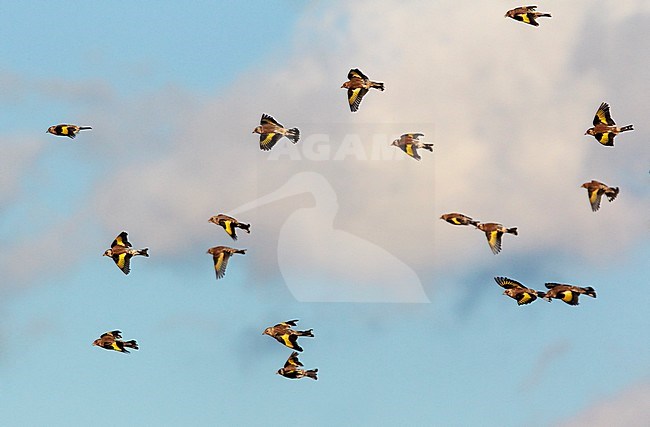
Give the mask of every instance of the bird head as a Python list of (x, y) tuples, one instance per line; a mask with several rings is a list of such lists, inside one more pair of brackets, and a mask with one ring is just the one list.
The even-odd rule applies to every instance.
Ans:
[(110, 249), (106, 250), (103, 254), (103, 256), (107, 256), (111, 257), (113, 255), (112, 253), (112, 249)]
[(261, 134), (263, 133), (262, 128), (262, 126), (257, 126), (252, 132), (252, 133), (256, 133)]
[(589, 128), (585, 133), (584, 135), (593, 135), (591, 136), (595, 135), (595, 133), (594, 128)]
[(208, 219), (208, 222), (217, 224), (217, 217), (215, 216), (213, 216)]
[(399, 139), (394, 140), (391, 144), (391, 146), (398, 146), (399, 144)]
[(588, 188), (589, 183), (583, 183), (581, 186), (581, 188)]
[(343, 83), (341, 87), (342, 88), (348, 88), (350, 87), (350, 83), (351, 82), (347, 81)]
[(46, 132), (47, 133), (53, 133), (51, 134), (55, 133), (55, 126), (50, 126)]
[(269, 337), (272, 333), (272, 327), (270, 327), (266, 328), (263, 332), (262, 335), (269, 335)]
[(283, 375), (284, 373), (284, 368), (279, 369), (276, 373), (278, 375)]
[(102, 340), (99, 339), (97, 339), (93, 341), (92, 345), (94, 346), (98, 346), (100, 345), (100, 341)]

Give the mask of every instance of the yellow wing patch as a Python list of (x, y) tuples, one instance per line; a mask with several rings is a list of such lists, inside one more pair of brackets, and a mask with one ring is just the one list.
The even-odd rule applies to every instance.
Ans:
[(591, 191), (589, 195), (590, 196), (589, 199), (592, 204), (597, 202), (598, 196), (598, 189)]
[(498, 232), (496, 231), (494, 231), (489, 234), (488, 242), (489, 241), (490, 246), (495, 246), (497, 242), (498, 236)]
[(275, 133), (269, 133), (264, 140), (260, 141), (260, 145), (265, 146), (272, 142), (273, 138), (275, 135)]
[(456, 218), (452, 218), (452, 222), (457, 225), (462, 225), (462, 223)]
[(606, 145), (610, 142), (610, 133), (603, 133), (599, 140), (600, 143)]
[(220, 253), (215, 263), (215, 270), (219, 271), (221, 268), (223, 264), (223, 260), (224, 260), (225, 255), (222, 251), (222, 253)]
[(357, 89), (350, 90), (351, 95), (349, 97), (349, 103), (350, 105), (354, 104), (361, 90), (361, 88), (357, 88)]
[(232, 221), (226, 221), (224, 222), (225, 226), (225, 230), (227, 233), (228, 234), (232, 236), (233, 233), (232, 228)]
[(531, 22), (527, 14), (521, 14), (522, 21), (528, 24), (532, 23)]
[(528, 293), (523, 293), (523, 296), (519, 301), (520, 304), (525, 304), (531, 301), (532, 300), (532, 296)]
[(118, 257), (117, 264), (120, 269), (122, 269), (125, 267), (126, 263), (126, 258), (127, 254), (125, 253), (118, 255)]
[(564, 291), (562, 295), (562, 300), (566, 302), (571, 302), (573, 298), (573, 293), (570, 291)]
[(289, 341), (290, 335), (288, 334), (284, 334), (286, 335), (282, 335), (281, 337), (285, 345), (290, 348), (293, 348), (293, 345), (290, 340)]
[(413, 144), (407, 144), (405, 148), (406, 148), (406, 152), (408, 155), (413, 157), (415, 155), (414, 152), (413, 148)]

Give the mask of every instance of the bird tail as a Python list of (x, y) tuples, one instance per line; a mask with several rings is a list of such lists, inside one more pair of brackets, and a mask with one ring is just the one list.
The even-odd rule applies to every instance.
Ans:
[(596, 293), (593, 287), (587, 287), (583, 289), (585, 290), (585, 295), (587, 295), (591, 297), (596, 298)]
[(383, 91), (385, 90), (384, 83), (382, 82), (372, 82), (371, 80), (370, 85), (370, 87), (373, 88)]
[(126, 341), (123, 343), (125, 347), (128, 347), (133, 349), (138, 350), (139, 348), (137, 344), (136, 340), (129, 340), (131, 341)]
[(148, 252), (149, 248), (144, 248), (139, 250), (138, 249), (137, 255), (141, 255), (146, 257), (150, 257), (149, 256)]
[(512, 227), (514, 228), (508, 228), (506, 232), (514, 235), (518, 235), (517, 227)]
[(241, 254), (245, 254), (247, 249), (242, 249), (238, 250), (235, 250), (234, 253)]
[(620, 132), (630, 131), (634, 130), (632, 124), (625, 126), (620, 128)]
[(312, 370), (306, 370), (305, 373), (306, 376), (315, 380), (319, 379), (317, 377), (317, 375), (318, 369), (314, 369)]
[(473, 227), (478, 227), (479, 221), (474, 220), (470, 220), (469, 223), (469, 224), (475, 226)]
[(313, 330), (314, 329), (311, 329), (303, 331), (298, 331), (297, 334), (299, 336), (314, 337)]
[(240, 228), (250, 234), (250, 224), (239, 223), (239, 228)]
[(298, 128), (291, 128), (290, 130), (289, 128), (286, 134), (287, 138), (289, 138), (294, 144), (297, 143), (300, 137), (300, 132)]
[(429, 144), (425, 143), (422, 148), (423, 148), (432, 152), (433, 152), (433, 148), (434, 144)]
[(550, 13), (541, 13), (536, 16), (538, 17), (550, 17), (548, 18), (552, 17)]
[(611, 202), (616, 199), (617, 196), (619, 192), (619, 187), (616, 187), (612, 189), (612, 191), (605, 193), (609, 201), (610, 202)]
[[(543, 291), (536, 291), (536, 293), (537, 297), (542, 298), (544, 299), (546, 295), (547, 294)], [(550, 298), (548, 301), (550, 302)]]
[(86, 126), (81, 126), (80, 125), (79, 130), (88, 130), (92, 129), (92, 127)]

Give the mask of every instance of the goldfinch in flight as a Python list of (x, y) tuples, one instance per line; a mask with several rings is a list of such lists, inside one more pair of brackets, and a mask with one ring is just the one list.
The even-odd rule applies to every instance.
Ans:
[(536, 18), (541, 17), (551, 17), (551, 14), (547, 13), (536, 12), (537, 6), (523, 6), (507, 11), (505, 16), (524, 23), (535, 26), (539, 26), (539, 24), (536, 20)]
[(240, 228), (250, 234), (250, 224), (246, 224), (240, 222), (234, 218), (223, 214), (219, 214), (209, 218), (208, 222), (215, 224), (222, 227), (226, 232), (233, 240), (237, 240), (236, 228)]
[(478, 223), (477, 228), (485, 233), (489, 244), (490, 248), (495, 255), (501, 251), (501, 241), (503, 233), (510, 233), (508, 234), (518, 235), (517, 228), (507, 228), (500, 224), (496, 223)]
[(460, 213), (447, 213), (449, 214), (444, 214), (439, 218), (453, 225), (469, 225), (478, 226), (479, 222), (472, 219), (472, 218)]
[(93, 346), (97, 346), (108, 350), (112, 350), (124, 353), (131, 353), (126, 349), (129, 348), (137, 350), (139, 349), (136, 340), (124, 341), (121, 340), (121, 331), (117, 330), (114, 331), (106, 332), (93, 342)]
[(233, 254), (245, 254), (247, 249), (236, 249), (224, 246), (211, 247), (213, 248), (208, 249), (207, 253), (213, 255), (213, 261), (214, 267), (216, 274), (216, 278), (220, 279), (224, 277), (229, 259)]
[(371, 88), (377, 89), (384, 92), (384, 83), (372, 81), (358, 69), (351, 69), (348, 74), (348, 81), (344, 82), (341, 88), (347, 89), (347, 96), (351, 112), (356, 112), (358, 109), (362, 99), (369, 90)]
[(128, 238), (127, 232), (122, 231), (115, 239), (111, 245), (111, 248), (104, 252), (103, 256), (107, 256), (112, 258), (117, 266), (126, 274), (128, 275), (130, 271), (130, 259), (134, 256), (140, 255), (142, 256), (149, 257), (148, 248), (140, 249), (139, 250), (133, 249), (131, 243), (128, 242)]
[(266, 151), (271, 150), (281, 137), (285, 136), (296, 145), (300, 137), (300, 132), (298, 128), (286, 129), (271, 116), (263, 113), (259, 125), (252, 131), (254, 133), (260, 134), (260, 149)]
[(263, 335), (268, 335), (272, 337), (282, 344), (292, 349), (300, 352), (303, 351), (297, 341), (298, 337), (302, 336), (309, 337), (314, 337), (313, 333), (313, 329), (302, 331), (296, 331), (290, 328), (297, 325), (298, 320), (290, 320), (275, 325), (271, 327), (267, 327), (263, 332)]
[(504, 294), (516, 300), (518, 305), (523, 305), (528, 304), (534, 301), (539, 297), (544, 297), (545, 293), (528, 288), (519, 282), (515, 280), (504, 277), (495, 277), (494, 279), (498, 285), (505, 289)]
[(81, 126), (66, 124), (60, 124), (58, 125), (50, 126), (46, 132), (46, 133), (50, 133), (57, 136), (66, 136), (72, 139), (74, 139), (79, 131), (84, 130), (89, 130), (93, 128), (86, 126)]
[(589, 135), (594, 136), (599, 143), (605, 146), (614, 146), (614, 137), (620, 133), (634, 130), (632, 124), (621, 127), (617, 127), (610, 113), (610, 108), (607, 103), (603, 102), (598, 109), (594, 117), (593, 124), (594, 126), (586, 131), (584, 135)]
[(398, 139), (394, 140), (391, 145), (399, 148), (412, 158), (419, 161), (421, 158), (416, 149), (424, 149), (433, 152), (433, 144), (429, 143), (424, 143), (419, 141), (419, 137), (423, 137), (425, 135), (421, 133), (408, 133), (403, 135)]
[(584, 294), (596, 299), (596, 291), (591, 287), (587, 287), (585, 288), (566, 284), (550, 283), (546, 283), (545, 286), (549, 289), (543, 297), (545, 299), (550, 302), (553, 298), (561, 300), (570, 305), (579, 305), (579, 295)]
[(303, 365), (298, 358), (298, 353), (294, 351), (289, 357), (285, 363), (284, 367), (278, 370), (277, 374), (281, 375), (287, 378), (294, 379), (299, 379), (307, 377), (317, 380), (317, 375), (318, 369), (306, 370), (300, 369)]
[(615, 200), (619, 192), (619, 187), (610, 187), (596, 180), (591, 181), (582, 184), (581, 188), (587, 189), (590, 203), (593, 212), (599, 211), (602, 196), (605, 195), (611, 203), (614, 199)]

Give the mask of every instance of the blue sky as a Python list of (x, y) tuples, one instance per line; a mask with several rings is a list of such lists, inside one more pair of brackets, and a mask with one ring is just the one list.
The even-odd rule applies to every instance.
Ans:
[[(650, 406), (648, 259), (650, 153), (645, 129), (648, 58), (630, 51), (631, 44), (646, 52), (650, 34), (641, 24), (650, 12), (645, 2), (630, 0), (603, 14), (583, 11), (594, 2), (540, 4), (554, 15), (535, 29), (502, 17), (511, 4), (458, 5), (450, 0), (434, 4), (378, 2), (255, 2), (129, 3), (37, 2), (3, 5), (0, 84), (0, 275), (0, 377), (3, 383), (0, 405), (5, 425), (180, 425), (284, 425), (289, 421), (313, 425), (639, 425)], [(537, 289), (550, 280), (595, 287), (598, 299), (582, 298), (579, 307), (541, 301), (520, 308), (493, 282), (493, 276), (509, 276)], [(291, 352), (260, 332), (276, 322), (296, 318), (317, 337), (301, 339), (305, 368), (319, 367), (319, 381), (290, 381), (274, 374)], [(437, 217), (452, 210), (518, 227), (521, 235), (504, 237), (502, 254), (492, 256), (482, 233), (445, 224)], [(302, 131), (301, 143), (291, 146), (283, 139), (270, 155), (260, 151), (252, 131), (263, 111)], [(614, 149), (602, 147), (584, 133), (601, 101), (609, 101), (617, 124), (635, 123), (635, 131), (618, 137)], [(350, 67), (386, 83), (386, 93), (370, 92), (357, 114), (349, 114), (341, 85)], [(422, 131), (436, 148), (417, 163), (394, 151), (379, 159), (373, 154), (406, 131)], [(100, 255), (123, 229), (135, 247), (150, 247), (151, 258), (134, 258), (129, 277)], [(594, 178), (622, 188), (619, 197), (593, 214), (580, 184)], [(90, 346), (95, 337), (113, 328), (138, 341), (141, 350), (126, 356)], [(243, 208), (237, 216), (253, 225), (236, 243), (206, 220), (212, 215)], [(207, 247), (224, 244), (248, 249), (248, 254), (231, 259), (225, 279), (215, 281)], [(599, 63), (584, 52), (597, 30), (610, 51), (623, 52), (617, 62)], [(71, 141), (44, 133), (51, 124), (70, 122), (94, 127)], [(386, 303), (359, 302), (359, 292), (371, 279)], [(410, 272), (403, 282), (386, 278), (397, 264)], [(344, 242), (336, 264), (328, 241)], [(428, 302), (402, 303), (422, 290)], [(279, 191), (283, 194), (262, 206), (250, 206)], [(602, 0), (594, 8), (609, 9), (613, 5)], [(294, 248), (300, 265), (287, 256)], [(316, 158), (312, 150), (331, 148)]]

